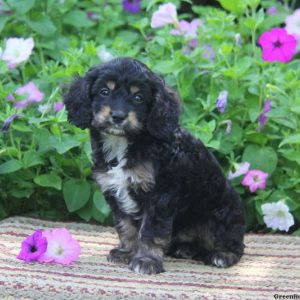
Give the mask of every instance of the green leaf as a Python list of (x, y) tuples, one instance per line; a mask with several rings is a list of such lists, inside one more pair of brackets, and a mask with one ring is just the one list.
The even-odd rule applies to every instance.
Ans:
[(281, 147), (286, 144), (300, 144), (300, 134), (294, 134), (296, 135), (292, 135), (284, 139), (283, 140), (279, 145), (279, 147)]
[(45, 187), (50, 187), (54, 188), (58, 190), (62, 190), (61, 189), (62, 182), (60, 177), (56, 175), (52, 174), (42, 174), (44, 175), (40, 175), (34, 178), (34, 182), (38, 185)]
[(55, 138), (56, 137), (52, 136), (46, 128), (39, 128), (35, 130), (35, 138), (37, 139), (39, 146), (38, 152), (43, 153), (48, 151), (52, 149), (54, 149), (54, 147), (56, 143), (53, 138)]
[(281, 152), (283, 156), (284, 157), (289, 160), (291, 161), (295, 161), (300, 167), (300, 157), (299, 152), (298, 150), (290, 149), (282, 149), (278, 151)]
[(56, 26), (53, 23), (49, 16), (41, 16), (40, 18), (33, 21), (32, 20), (28, 20), (27, 22), (30, 27), (36, 32), (43, 36), (50, 36), (54, 34), (56, 30)]
[(90, 221), (93, 216), (93, 201), (90, 199), (86, 205), (80, 209), (75, 212), (83, 219), (87, 222)]
[(236, 1), (228, 0), (218, 0), (223, 8), (233, 13), (237, 14), (241, 14), (245, 12), (247, 5), (244, 0), (234, 0)]
[(94, 22), (91, 21), (87, 18), (86, 13), (80, 10), (71, 10), (68, 14), (63, 17), (63, 22), (66, 24), (71, 25), (77, 28), (88, 27), (90, 27), (94, 25)]
[(93, 196), (93, 201), (94, 205), (98, 210), (100, 212), (106, 217), (110, 214), (111, 211), (109, 206), (106, 201), (104, 197), (100, 191), (95, 191), (94, 195)]
[(0, 33), (1, 33), (6, 23), (9, 19), (10, 18), (4, 15), (0, 15)]
[(10, 160), (0, 165), (0, 174), (6, 174), (14, 172), (20, 170), (22, 166), (20, 162), (17, 160)]
[(74, 212), (78, 210), (84, 206), (88, 201), (90, 196), (91, 190), (90, 186), (87, 182), (83, 180), (71, 179), (64, 184), (63, 189), (63, 193), (64, 199), (68, 209), (70, 212)]
[(44, 163), (42, 159), (37, 153), (37, 152), (32, 151), (29, 151), (25, 152), (22, 160), (23, 168), (26, 169), (33, 166), (42, 164)]
[(35, 4), (35, 0), (7, 0), (6, 2), (8, 3), (9, 7), (11, 7), (15, 10), (20, 14), (24, 14), (30, 10), (32, 9)]
[(276, 152), (270, 147), (261, 147), (257, 145), (248, 145), (245, 149), (242, 157), (242, 161), (246, 161), (250, 163), (250, 169), (257, 169), (266, 172), (271, 175), (274, 171), (277, 165), (278, 160)]
[(79, 146), (82, 143), (77, 140), (76, 140), (72, 137), (67, 137), (69, 138), (65, 138), (61, 141), (58, 141), (55, 146), (56, 149), (59, 154), (62, 154), (66, 152), (75, 147)]

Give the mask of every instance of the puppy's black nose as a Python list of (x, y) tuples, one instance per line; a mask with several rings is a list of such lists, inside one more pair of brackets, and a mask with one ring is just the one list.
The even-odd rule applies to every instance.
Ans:
[(120, 111), (115, 111), (113, 112), (112, 113), (112, 118), (114, 123), (116, 124), (120, 124), (125, 120), (126, 116), (126, 114), (124, 112)]

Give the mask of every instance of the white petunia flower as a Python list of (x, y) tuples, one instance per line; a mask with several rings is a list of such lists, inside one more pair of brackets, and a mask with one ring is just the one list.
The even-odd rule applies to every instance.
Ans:
[(267, 227), (271, 228), (274, 230), (284, 230), (287, 232), (292, 225), (294, 225), (294, 219), (292, 215), (289, 211), (289, 207), (281, 200), (276, 203), (267, 203), (262, 205), (261, 208), (264, 215), (263, 219)]
[(99, 52), (98, 50), (97, 55), (101, 61), (105, 63), (106, 62), (111, 61), (109, 60), (113, 59), (113, 55), (108, 51), (106, 50), (105, 46), (101, 46)]
[(1, 59), (5, 61), (7, 63), (9, 68), (14, 68), (19, 64), (27, 60), (30, 56), (32, 52), (32, 50), (34, 46), (34, 42), (33, 38), (23, 39), (25, 38), (7, 38), (5, 48), (2, 54)]
[(231, 170), (228, 175), (228, 179), (232, 180), (233, 179), (240, 176), (245, 174), (249, 171), (250, 165), (250, 163), (248, 162), (243, 162), (239, 164), (236, 164), (235, 167), (235, 172), (231, 172)]

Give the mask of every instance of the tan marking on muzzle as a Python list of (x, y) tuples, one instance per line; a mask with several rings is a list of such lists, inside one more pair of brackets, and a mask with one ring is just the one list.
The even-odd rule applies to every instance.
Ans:
[(135, 86), (130, 86), (130, 90), (131, 94), (133, 94), (139, 91), (140, 90), (139, 87)]
[(114, 81), (110, 81), (106, 82), (107, 87), (111, 90), (114, 90), (115, 86), (116, 85)]
[(100, 122), (100, 123), (105, 121), (110, 116), (111, 112), (111, 108), (108, 106), (103, 106), (99, 112), (97, 113), (95, 117), (98, 122)]
[(128, 115), (127, 119), (129, 123), (133, 128), (138, 128), (139, 126), (140, 128), (139, 123), (137, 119), (136, 113), (131, 111), (128, 114)]

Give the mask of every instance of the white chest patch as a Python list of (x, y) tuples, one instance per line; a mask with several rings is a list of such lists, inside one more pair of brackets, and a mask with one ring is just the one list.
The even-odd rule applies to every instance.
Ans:
[(129, 186), (132, 182), (132, 176), (131, 171), (124, 168), (126, 164), (127, 160), (125, 158), (128, 146), (127, 138), (120, 136), (106, 135), (104, 139), (103, 146), (103, 151), (106, 162), (108, 162), (116, 158), (118, 161), (118, 165), (113, 167), (106, 172), (97, 172), (95, 176), (97, 183), (100, 185), (103, 192), (109, 191), (113, 193), (117, 200), (120, 207), (125, 213), (132, 214), (136, 213), (140, 210), (137, 204), (131, 197), (128, 190)]

